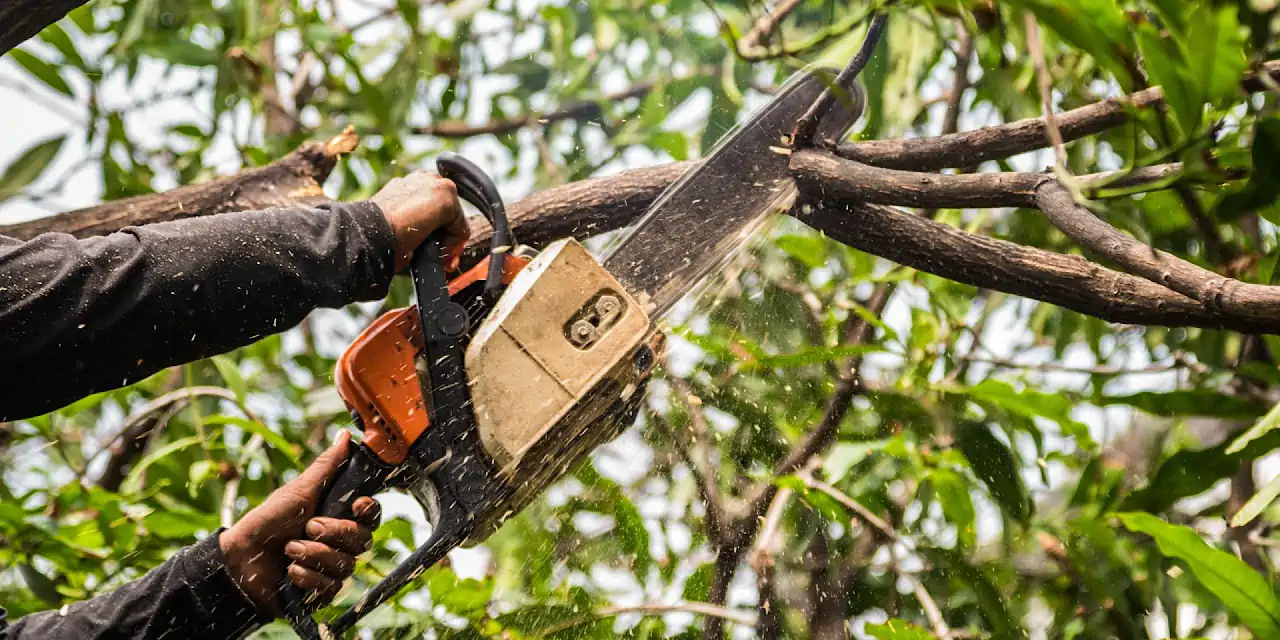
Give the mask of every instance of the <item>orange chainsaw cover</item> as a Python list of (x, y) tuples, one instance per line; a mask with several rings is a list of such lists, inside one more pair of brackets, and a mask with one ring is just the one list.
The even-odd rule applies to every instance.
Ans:
[[(339, 358), (334, 375), (337, 390), (347, 406), (357, 412), (363, 424), (363, 443), (384, 462), (395, 465), (404, 461), (412, 445), (430, 424), (424, 397), (426, 391), (420, 383), (417, 368), (418, 357), (424, 346), (417, 306), (386, 312), (365, 329)], [(486, 279), (490, 259), (486, 259), (448, 283), (449, 295), (454, 296), (471, 284)], [(504, 260), (503, 284), (508, 284), (530, 262), (527, 258), (509, 255)]]

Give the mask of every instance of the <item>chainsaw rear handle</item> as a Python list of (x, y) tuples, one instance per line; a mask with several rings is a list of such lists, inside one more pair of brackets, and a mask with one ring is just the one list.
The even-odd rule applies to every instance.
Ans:
[[(422, 329), (428, 341), (434, 338), (459, 339), (468, 326), (466, 310), (449, 299), (447, 275), (443, 259), (446, 250), (444, 229), (438, 229), (416, 249), (411, 262), (411, 269)], [(363, 444), (357, 444), (339, 470), (337, 478), (321, 500), (318, 515), (348, 519), (352, 516), (352, 505), (357, 498), (376, 494), (387, 487), (396, 467), (382, 461)], [(302, 591), (291, 584), (286, 572), (280, 587), (280, 600), (286, 617), (297, 635), (303, 640), (322, 640), (320, 628), (307, 611)], [(424, 398), (432, 398), (429, 376), (420, 376), (423, 387), (420, 392)]]
[[(348, 520), (354, 517), (353, 504), (359, 497), (376, 495), (387, 488), (395, 468), (384, 463), (363, 444), (353, 443), (347, 459), (339, 466), (336, 477), (321, 498), (317, 516)], [(279, 593), (285, 616), (299, 637), (305, 640), (321, 640), (318, 626), (307, 610), (303, 592), (292, 584), (286, 572), (282, 578)]]
[(381, 493), (389, 487), (391, 476), (396, 468), (383, 462), (363, 444), (353, 442), (349, 456), (339, 468), (335, 479), (321, 500), (317, 515), (323, 517), (348, 520), (354, 518), (353, 505), (356, 499)]
[(489, 270), (484, 290), (485, 298), (491, 303), (496, 302), (501, 290), (505, 255), (515, 246), (515, 239), (511, 231), (504, 204), (496, 185), (488, 175), (474, 163), (453, 152), (445, 151), (436, 159), (437, 170), (440, 175), (454, 182), (461, 198), (476, 206), (489, 221), (494, 230), (491, 244)]

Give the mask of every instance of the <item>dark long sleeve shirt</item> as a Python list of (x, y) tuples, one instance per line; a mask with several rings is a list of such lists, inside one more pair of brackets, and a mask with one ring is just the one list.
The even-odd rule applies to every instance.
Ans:
[(394, 270), (394, 236), (379, 208), (368, 201), (200, 217), (125, 229), (111, 235), (80, 240), (66, 234), (48, 233), (25, 242), (0, 236), (0, 422), (44, 414), (90, 394), (122, 387), (169, 367), (223, 353), (294, 326), (314, 309), (385, 297)]
[(216, 535), (183, 549), (163, 564), (141, 578), (104, 595), (60, 609), (28, 615), (10, 624), (6, 624), (4, 610), (0, 607), (0, 640), (97, 640), (120, 639), (143, 640), (229, 640), (242, 638), (271, 620), (271, 616), (261, 612), (241, 590), (226, 569)]
[[(53, 411), (86, 395), (127, 385), (170, 366), (225, 352), (295, 325), (314, 309), (385, 297), (394, 272), (394, 236), (380, 209), (370, 202), (200, 217), (127, 229), (107, 236), (79, 240), (66, 234), (45, 234), (26, 242), (0, 237), (0, 421), (21, 419)], [(10, 624), (0, 608), (0, 640), (141, 638), (239, 638), (269, 620), (250, 602), (228, 574), (215, 535), (184, 550), (142, 578), (115, 591), (59, 610), (30, 615)]]

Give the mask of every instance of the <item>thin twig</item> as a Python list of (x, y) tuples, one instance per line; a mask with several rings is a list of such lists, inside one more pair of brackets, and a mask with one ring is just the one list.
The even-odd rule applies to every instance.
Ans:
[(772, 10), (766, 9), (765, 15), (758, 19), (752, 27), (737, 43), (737, 47), (740, 53), (747, 56), (760, 53), (766, 48), (769, 41), (783, 20), (800, 4), (803, 0), (782, 0)]
[(850, 510), (863, 521), (871, 526), (888, 539), (894, 541), (902, 541), (901, 537), (897, 533), (889, 524), (866, 507), (835, 487), (814, 477), (811, 473), (802, 471), (796, 474), (808, 488), (822, 492), (835, 500)]
[(699, 408), (700, 404), (685, 381), (672, 375), (667, 381), (672, 386), (673, 393), (689, 416), (693, 427), (691, 437), (687, 437), (680, 429), (673, 430), (680, 441), (677, 445), (678, 451), (693, 475), (707, 510), (707, 531), (716, 540), (720, 540), (725, 532), (727, 508), (719, 488), (718, 475), (710, 457), (707, 439), (710, 435), (710, 430)]
[(248, 461), (249, 457), (255, 454), (265, 444), (265, 439), (259, 434), (254, 434), (243, 448), (236, 464), (236, 474), (226, 482), (220, 506), (220, 518), (222, 527), (231, 527), (235, 522), (235, 504), (239, 496), (238, 492), (243, 474), (243, 468)]
[(1067, 160), (1063, 138), (1053, 114), (1052, 95), (1052, 82), (1047, 67), (1039, 26), (1032, 12), (1024, 11), (1024, 19), (1028, 47), (1032, 58), (1037, 78), (1048, 139), (1054, 151), (1058, 170), (1066, 172)]
[(922, 581), (913, 576), (908, 578), (913, 584), (913, 591), (931, 625), (934, 635), (940, 640), (945, 640), (953, 636), (939, 606), (924, 586)]

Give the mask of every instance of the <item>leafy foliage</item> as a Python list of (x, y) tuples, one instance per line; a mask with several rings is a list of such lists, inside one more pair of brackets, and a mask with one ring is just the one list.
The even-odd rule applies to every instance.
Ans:
[[(733, 619), (774, 617), (787, 637), (928, 638), (940, 625), (978, 637), (1017, 638), (1039, 628), (1052, 638), (1141, 637), (1146, 617), (1163, 617), (1190, 637), (1276, 637), (1273, 480), (1246, 511), (1248, 476), (1274, 477), (1276, 367), (1268, 358), (1244, 357), (1258, 340), (1220, 331), (1121, 326), (910, 271), (845, 247), (788, 218), (761, 233), (702, 299), (688, 301), (673, 320), (672, 353), (636, 427), (567, 477), (474, 552), (455, 552), (450, 566), (434, 568), (365, 625), (377, 637), (637, 638), (694, 637), (714, 619), (687, 605), (712, 601)], [(12, 54), (11, 70), (42, 100), (85, 115), (60, 134), (18, 150), (0, 175), (0, 199), (17, 208), (71, 192), (116, 200), (271, 161), (301, 142), (355, 126), (366, 140), (326, 186), (338, 198), (359, 198), (446, 148), (460, 150), (500, 178), (508, 196), (645, 164), (696, 157), (800, 63), (848, 57), (869, 7), (890, 4), (889, 35), (864, 74), (870, 108), (854, 139), (917, 137), (939, 133), (964, 28), (973, 38), (969, 82), (955, 103), (965, 130), (1039, 115), (1042, 110), (1023, 17), (1028, 11), (1041, 25), (1055, 108), (1067, 109), (1159, 84), (1168, 109), (1137, 112), (1131, 123), (1068, 145), (1068, 168), (1079, 173), (1179, 161), (1188, 187), (1109, 201), (1103, 217), (1164, 251), (1241, 279), (1271, 283), (1280, 249), (1275, 228), (1280, 141), (1274, 94), (1246, 96), (1239, 78), (1277, 51), (1275, 9), (1262, 2), (1143, 0), (924, 0), (890, 3), (800, 1), (758, 50), (738, 47), (765, 7), (735, 0), (547, 3), (104, 0), (85, 6)], [(277, 337), (84, 400), (53, 414), (0, 427), (0, 602), (15, 615), (59, 607), (125, 583), (249, 508), (303, 467), (348, 420), (331, 384), (335, 357), (378, 310), (407, 302), (408, 288), (398, 282), (388, 303), (321, 311)], [(1064, 254), (1077, 250), (1034, 210), (944, 210), (936, 220)], [(372, 554), (338, 604), (349, 605), (425, 536), (421, 514), (393, 498)], [(814, 468), (775, 469), (821, 423), (832, 395), (855, 365), (861, 385)], [(775, 607), (760, 606), (753, 558), (761, 519), (736, 507), (784, 492), (771, 560)], [(116, 470), (115, 437), (142, 418), (158, 421), (141, 454)], [(981, 167), (1039, 170), (1053, 161), (1043, 152)], [(740, 584), (726, 591), (714, 559), (728, 548)], [(287, 637), (278, 622), (259, 635)]]

